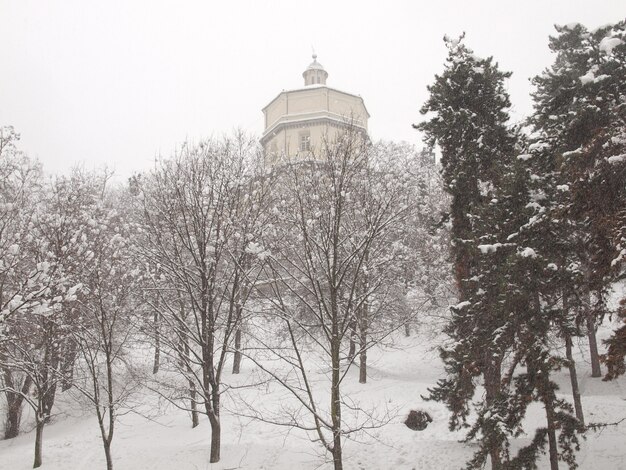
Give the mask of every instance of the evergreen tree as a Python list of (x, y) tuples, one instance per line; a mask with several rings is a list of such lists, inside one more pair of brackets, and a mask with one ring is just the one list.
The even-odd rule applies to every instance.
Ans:
[(546, 203), (544, 218), (551, 221), (551, 230), (560, 245), (561, 257), (556, 262), (562, 283), (564, 303), (569, 309), (569, 326), (563, 325), (565, 339), (577, 332), (577, 325), (584, 323), (588, 333), (593, 377), (601, 375), (595, 331), (607, 309), (606, 298), (616, 273), (612, 265), (618, 264), (620, 215), (625, 207), (624, 173), (626, 157), (622, 158), (625, 145), (624, 134), (626, 85), (623, 79), (625, 71), (624, 21), (616, 25), (603, 27), (591, 32), (579, 24), (556, 28), (558, 34), (550, 39), (550, 48), (556, 55), (554, 65), (535, 79), (535, 111), (531, 119), (534, 129), (533, 153), (539, 156), (534, 161), (533, 170), (542, 185)]
[(462, 37), (458, 40), (444, 39), (449, 52), (444, 73), (436, 77), (433, 85), (429, 86), (430, 97), (421, 110), (422, 114), (432, 114), (431, 118), (415, 127), (425, 133), (427, 144), (440, 146), (444, 184), (451, 195), (452, 253), (460, 303), (452, 309), (453, 315), (445, 331), (454, 341), (453, 346), (440, 350), (449, 376), (431, 391), (431, 398), (445, 402), (453, 413), (450, 422), (451, 430), (465, 425), (478, 376), (483, 375), (486, 394), (485, 402), (478, 411), (479, 419), (468, 435), (471, 439), (480, 435), (480, 448), (469, 468), (480, 468), (489, 454), (493, 469), (502, 469), (502, 446), (507, 438), (498, 423), (500, 415), (493, 412), (501, 393), (501, 369), (508, 342), (500, 333), (507, 322), (500, 302), (501, 288), (499, 271), (501, 260), (484, 260), (481, 255), (492, 251), (489, 242), (497, 238), (500, 227), (495, 218), (493, 193), (500, 183), (502, 162), (513, 155), (515, 140), (507, 125), (510, 102), (503, 83), (510, 73), (500, 71), (492, 59), (478, 59), (462, 42)]
[[(551, 347), (554, 334), (570, 327), (568, 314), (561, 304), (564, 286), (574, 283), (576, 269), (563, 270), (573, 238), (556, 216), (564, 207), (564, 187), (552, 188), (557, 176), (555, 161), (541, 157), (550, 151), (551, 144), (534, 135), (528, 146), (518, 131), (508, 126), (508, 97), (504, 89), (504, 81), (510, 74), (500, 72), (491, 59), (479, 60), (458, 41), (446, 40), (450, 52), (445, 72), (429, 89), (431, 96), (421, 112), (435, 114), (430, 120), (416, 127), (425, 132), (428, 141), (441, 147), (444, 182), (452, 196), (452, 245), (460, 303), (456, 306), (446, 332), (455, 342), (441, 352), (449, 376), (432, 389), (430, 398), (445, 402), (452, 412), (450, 427), (456, 429), (466, 426), (479, 375), (483, 377), (486, 398), (474, 406), (478, 417), (470, 426), (466, 440), (477, 439), (480, 447), (466, 468), (483, 468), (488, 455), (493, 469), (536, 468), (538, 458), (548, 442), (551, 469), (558, 470), (558, 461), (563, 460), (573, 468), (581, 423), (572, 416), (572, 406), (556, 396), (557, 385), (551, 379), (552, 372), (567, 364)], [(546, 413), (546, 426), (539, 427), (532, 442), (512, 457), (507, 439), (520, 435), (528, 404), (541, 401)]]

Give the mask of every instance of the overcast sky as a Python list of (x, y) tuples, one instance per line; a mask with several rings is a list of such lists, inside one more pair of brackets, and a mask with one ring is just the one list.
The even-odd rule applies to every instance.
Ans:
[(174, 1), (0, 0), (0, 125), (13, 125), (22, 136), (21, 148), (41, 161), (49, 172), (65, 171), (79, 161), (89, 168), (109, 165), (122, 177), (149, 166), (156, 155), (168, 155), (180, 142), (225, 134), (238, 126), (260, 136), (263, 124), (261, 109), (282, 90), (302, 86), (302, 71), (310, 64), (312, 45), (329, 74), (327, 85), (362, 96), (370, 113), (370, 135), (375, 139), (402, 140), (422, 144), (410, 124), (420, 120), (419, 110), (427, 95), (426, 87), (442, 69), (446, 51), (441, 37), (466, 32), (466, 42), (479, 56), (494, 56), (503, 69), (514, 72), (509, 84), (515, 120), (531, 112), (529, 79), (551, 63), (547, 42), (555, 24), (579, 22), (591, 28), (625, 19), (625, 0), (419, 1), (314, 0), (302, 1)]

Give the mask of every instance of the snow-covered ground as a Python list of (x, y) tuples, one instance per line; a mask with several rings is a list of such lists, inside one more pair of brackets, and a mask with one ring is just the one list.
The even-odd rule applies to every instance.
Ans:
[[(442, 374), (441, 364), (429, 338), (425, 334), (407, 338), (397, 337), (394, 348), (379, 348), (370, 352), (370, 381), (364, 385), (358, 384), (358, 371), (354, 367), (344, 385), (344, 395), (359, 403), (362, 408), (391, 414), (389, 423), (344, 443), (344, 468), (358, 470), (396, 469), (437, 470), (460, 469), (472, 454), (473, 448), (457, 441), (462, 436), (447, 431), (448, 412), (439, 404), (420, 399)], [(304, 432), (235, 416), (225, 410), (223, 415), (222, 462), (209, 465), (210, 426), (205, 418), (196, 429), (190, 429), (190, 420), (185, 412), (158, 404), (155, 398), (147, 398), (143, 406), (145, 414), (151, 415), (151, 420), (136, 414), (125, 415), (120, 420), (113, 443), (115, 470), (221, 469), (314, 470), (331, 469), (332, 465), (318, 443), (312, 442)], [(58, 402), (59, 413), (44, 432), (44, 470), (86, 470), (106, 468), (96, 420), (87, 411), (78, 411), (69, 396), (60, 395)], [(614, 422), (626, 416), (626, 379), (608, 383), (590, 377), (590, 367), (582, 360), (579, 349), (578, 363), (583, 405), (587, 422)], [(589, 434), (578, 455), (581, 470), (618, 470), (626, 468), (626, 422)], [(26, 430), (22, 435), (9, 441), (0, 441), (0, 470), (19, 470), (31, 468), (35, 432)], [(409, 409), (423, 409), (431, 414), (433, 421), (425, 431), (410, 431), (403, 423)], [(248, 398), (260, 400), (269, 406), (280, 406), (284, 392), (277, 387), (265, 387), (261, 390), (249, 391)], [(570, 398), (569, 376), (563, 370), (556, 377), (564, 397)], [(532, 408), (528, 419), (543, 424), (542, 409)], [(253, 372), (251, 361), (244, 361), (241, 380)], [(538, 468), (549, 468), (545, 456)], [(27, 429), (30, 417), (24, 414)], [(227, 374), (225, 382), (235, 379)]]

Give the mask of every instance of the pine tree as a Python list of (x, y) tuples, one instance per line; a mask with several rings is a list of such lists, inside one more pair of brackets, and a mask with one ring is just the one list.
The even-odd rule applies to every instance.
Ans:
[[(430, 398), (445, 402), (452, 412), (450, 427), (456, 429), (466, 426), (479, 375), (483, 377), (486, 398), (475, 407), (477, 418), (471, 425), (466, 439), (478, 440), (479, 448), (466, 468), (482, 468), (488, 456), (494, 469), (536, 468), (538, 458), (548, 443), (551, 469), (558, 470), (558, 461), (563, 460), (573, 469), (581, 424), (572, 414), (572, 407), (556, 395), (557, 386), (551, 378), (551, 373), (567, 363), (552, 351), (552, 338), (569, 320), (560, 303), (563, 290), (563, 256), (571, 246), (571, 240), (554, 215), (562, 209), (558, 192), (565, 188), (551, 189), (555, 180), (554, 161), (542, 157), (551, 146), (539, 137), (534, 137), (528, 146), (518, 130), (507, 126), (508, 98), (504, 90), (504, 80), (510, 75), (498, 71), (491, 59), (479, 60), (459, 42), (447, 40), (450, 54), (445, 72), (430, 88), (431, 96), (421, 112), (434, 113), (434, 117), (419, 126), (431, 144), (438, 143), (441, 147), (444, 180), (452, 197), (452, 241), (460, 303), (456, 306), (446, 331), (455, 343), (441, 352), (449, 376), (432, 389)], [(508, 439), (520, 435), (528, 406), (535, 401), (541, 402), (546, 412), (546, 425), (538, 428), (532, 443), (511, 456)]]
[(479, 417), (467, 437), (474, 438), (480, 434), (480, 449), (467, 467), (480, 468), (489, 454), (493, 469), (502, 469), (502, 452), (506, 434), (500, 424), (502, 414), (494, 412), (501, 399), (501, 373), (503, 360), (509, 342), (500, 334), (507, 320), (499, 302), (504, 288), (499, 272), (506, 255), (497, 260), (487, 260), (481, 256), (497, 249), (490, 243), (497, 239), (500, 228), (493, 193), (500, 183), (502, 162), (513, 155), (515, 140), (507, 125), (510, 102), (503, 83), (510, 73), (500, 71), (492, 59), (478, 59), (462, 42), (462, 37), (458, 40), (444, 39), (449, 52), (444, 73), (436, 77), (433, 85), (429, 86), (430, 97), (421, 110), (422, 114), (432, 114), (431, 119), (415, 126), (425, 133), (427, 144), (440, 146), (444, 184), (451, 195), (452, 253), (460, 303), (452, 309), (452, 318), (445, 331), (455, 342), (452, 347), (440, 350), (449, 376), (432, 389), (430, 398), (445, 402), (452, 412), (450, 427), (455, 430), (465, 424), (478, 375), (483, 375), (486, 394), (485, 402), (478, 411)]
[(591, 32), (580, 24), (557, 28), (557, 36), (550, 38), (550, 47), (556, 55), (554, 65), (535, 79), (535, 111), (531, 119), (535, 133), (535, 153), (540, 154), (533, 170), (542, 180), (553, 230), (560, 241), (562, 257), (556, 263), (561, 274), (565, 304), (571, 310), (569, 324), (563, 328), (565, 338), (577, 333), (577, 326), (584, 323), (588, 333), (593, 377), (601, 376), (595, 329), (607, 310), (606, 297), (615, 276), (611, 260), (618, 256), (619, 220), (625, 204), (623, 179), (626, 158), (620, 158), (624, 151), (625, 95), (624, 22), (615, 25), (603, 27)]

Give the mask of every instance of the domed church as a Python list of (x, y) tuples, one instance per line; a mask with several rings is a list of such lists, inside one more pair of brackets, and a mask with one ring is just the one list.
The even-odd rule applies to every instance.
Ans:
[(261, 140), (268, 163), (278, 163), (282, 158), (290, 159), (297, 158), (308, 159), (316, 156), (324, 140), (333, 141), (342, 130), (352, 126), (366, 133), (369, 114), (361, 97), (327, 86), (328, 73), (317, 60), (317, 55), (313, 54), (313, 61), (303, 73), (304, 87), (296, 89), (282, 91), (263, 109), (264, 117), (264, 130)]

